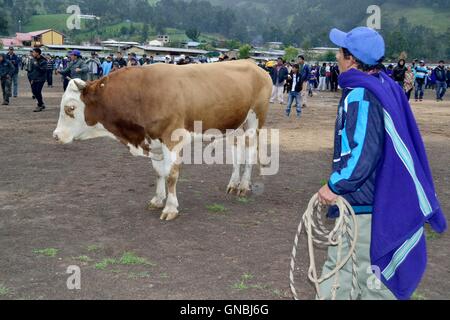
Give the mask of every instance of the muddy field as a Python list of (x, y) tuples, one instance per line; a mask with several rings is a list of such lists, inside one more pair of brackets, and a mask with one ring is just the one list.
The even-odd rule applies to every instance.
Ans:
[[(338, 96), (332, 93), (320, 94), (312, 98), (301, 120), (284, 118), (283, 106), (272, 104), (267, 127), (280, 129), (280, 170), (277, 176), (254, 179), (265, 189), (262, 194), (242, 200), (225, 194), (232, 168), (228, 166), (183, 166), (178, 191), (182, 215), (172, 223), (159, 221), (160, 211), (147, 211), (146, 204), (154, 195), (155, 175), (147, 159), (131, 157), (125, 147), (112, 140), (100, 139), (64, 146), (56, 145), (51, 136), (56, 126), (62, 89), (58, 78), (54, 89), (44, 88), (47, 111), (33, 114), (34, 104), (26, 82), (22, 76), (20, 95), (7, 107), (0, 106), (0, 299), (291, 299), (288, 277), (291, 247), (300, 214), (305, 209), (309, 199), (329, 175), (334, 121)], [(436, 103), (429, 91), (426, 102), (413, 106), (425, 140), (439, 196), (445, 213), (450, 215), (450, 102)], [(450, 299), (450, 264), (449, 233), (441, 236), (428, 232), (429, 265), (421, 286), (415, 295), (415, 299)], [(307, 254), (302, 244), (300, 267), (303, 273), (297, 277), (301, 298), (313, 298), (313, 289), (306, 280)], [(68, 290), (66, 269), (72, 264), (81, 268), (81, 290)]]

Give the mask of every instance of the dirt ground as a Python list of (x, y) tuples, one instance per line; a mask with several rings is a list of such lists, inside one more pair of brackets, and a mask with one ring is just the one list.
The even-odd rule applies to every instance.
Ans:
[[(48, 109), (42, 113), (33, 113), (34, 104), (26, 80), (22, 75), (19, 98), (13, 99), (10, 106), (0, 108), (0, 299), (291, 299), (288, 276), (291, 247), (299, 219), (309, 200), (329, 174), (332, 151), (332, 138), (338, 95), (331, 93), (318, 94), (311, 99), (302, 119), (285, 118), (282, 105), (272, 104), (266, 127), (280, 129), (280, 170), (277, 176), (254, 179), (265, 188), (263, 194), (243, 200), (224, 194), (231, 172), (231, 166), (184, 166), (178, 188), (181, 216), (173, 222), (160, 222), (160, 211), (148, 211), (145, 206), (154, 194), (155, 175), (147, 159), (132, 157), (124, 146), (112, 140), (100, 139), (60, 146), (53, 141), (52, 134), (57, 122), (62, 91), (59, 78), (55, 79), (57, 87), (43, 90)], [(434, 175), (437, 190), (444, 212), (450, 215), (450, 102), (436, 103), (429, 89), (426, 101), (412, 104), (424, 137)], [(416, 299), (450, 299), (449, 233), (441, 236), (428, 233), (429, 265), (423, 281), (415, 296)], [(306, 281), (307, 253), (303, 242), (299, 253), (301, 274), (296, 275), (300, 296), (305, 299), (313, 298), (313, 287)], [(81, 268), (81, 290), (68, 290), (66, 269), (72, 264)]]

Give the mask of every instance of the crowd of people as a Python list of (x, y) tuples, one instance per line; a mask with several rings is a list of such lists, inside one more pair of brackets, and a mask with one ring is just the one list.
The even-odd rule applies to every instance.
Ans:
[[(81, 52), (77, 50), (71, 51), (64, 57), (45, 54), (38, 48), (31, 50), (29, 54), (19, 57), (14, 51), (11, 46), (6, 54), (0, 54), (0, 73), (3, 96), (3, 105), (9, 105), (11, 97), (18, 97), (18, 78), (19, 70), (25, 70), (30, 83), (33, 99), (37, 99), (37, 108), (33, 111), (40, 112), (46, 109), (41, 92), (46, 82), (49, 87), (53, 87), (54, 77), (59, 75), (65, 92), (70, 79), (79, 78), (86, 81), (93, 81), (125, 67), (150, 65), (157, 62), (153, 56), (144, 55), (140, 58), (134, 53), (129, 53), (126, 59), (122, 52), (101, 57), (93, 51), (88, 58), (83, 58)], [(286, 115), (290, 117), (292, 106), (295, 102), (297, 116), (301, 117), (302, 109), (307, 107), (308, 97), (312, 97), (315, 91), (328, 91), (335, 92), (339, 89), (338, 82), (340, 71), (337, 63), (307, 64), (303, 55), (299, 55), (296, 60), (288, 62), (280, 57), (277, 61), (261, 62), (259, 66), (270, 73), (273, 83), (273, 90), (270, 102), (274, 103), (276, 99), (281, 104), (285, 104), (284, 98), (287, 93), (287, 100)], [(404, 59), (400, 59), (396, 66), (390, 65), (386, 67), (385, 72), (403, 88), (409, 100), (413, 92), (416, 101), (423, 101), (425, 89), (436, 90), (436, 101), (442, 101), (450, 84), (450, 67), (446, 67), (444, 61), (440, 61), (438, 66), (434, 68), (427, 67), (424, 61), (414, 60), (409, 66)], [(176, 59), (172, 56), (166, 55), (162, 63), (182, 65), (193, 63), (206, 63), (206, 59), (194, 59), (188, 56), (182, 55)], [(233, 60), (226, 55), (221, 55), (218, 62)]]
[[(305, 59), (303, 55), (299, 55), (296, 61), (287, 62), (280, 56), (275, 63), (270, 61), (266, 63), (260, 62), (260, 67), (266, 70), (270, 73), (272, 79), (273, 85), (272, 95), (270, 101), (272, 104), (277, 100), (279, 104), (285, 104), (284, 98), (286, 93), (288, 98), (286, 110), (286, 116), (290, 117), (292, 105), (295, 101), (296, 107), (297, 117), (301, 118), (302, 108), (307, 107), (307, 98), (313, 96), (314, 91), (328, 91), (335, 92), (339, 89), (338, 82), (340, 71), (337, 63), (317, 63), (310, 66), (305, 63)], [(443, 60), (440, 61), (438, 66), (434, 68), (427, 67), (424, 60), (414, 60), (409, 66), (404, 59), (400, 59), (397, 66), (390, 65), (385, 67), (384, 72), (402, 87), (409, 101), (413, 90), (416, 103), (423, 101), (425, 89), (430, 89), (435, 90), (437, 102), (443, 101), (447, 89), (450, 85), (450, 66), (446, 67)]]

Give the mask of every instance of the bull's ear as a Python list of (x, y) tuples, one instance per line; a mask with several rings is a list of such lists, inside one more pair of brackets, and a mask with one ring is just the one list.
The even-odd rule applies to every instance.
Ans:
[(75, 85), (76, 85), (79, 90), (79, 91), (83, 91), (87, 86), (87, 83), (84, 81), (80, 79), (75, 79), (73, 80)]

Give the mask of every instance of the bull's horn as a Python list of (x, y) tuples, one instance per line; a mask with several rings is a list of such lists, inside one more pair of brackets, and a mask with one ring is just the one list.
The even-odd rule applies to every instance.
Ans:
[(76, 86), (77, 86), (80, 91), (82, 91), (86, 88), (87, 84), (86, 82), (80, 79), (74, 79), (74, 82)]

